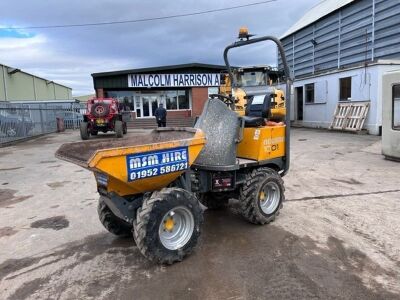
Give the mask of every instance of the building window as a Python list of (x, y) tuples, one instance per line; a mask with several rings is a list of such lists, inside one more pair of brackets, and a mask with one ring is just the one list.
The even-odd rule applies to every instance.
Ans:
[(134, 99), (135, 93), (130, 91), (107, 91), (107, 97), (110, 97), (118, 99), (119, 103), (122, 105), (123, 105), (124, 110), (129, 110), (134, 111)]
[(305, 87), (305, 102), (308, 103), (314, 103), (315, 101), (315, 90), (314, 83), (310, 83), (312, 84), (306, 84)]
[(178, 109), (189, 109), (189, 99), (187, 91), (178, 91)]
[(392, 128), (395, 130), (400, 130), (400, 85), (394, 85), (393, 88), (393, 96), (392, 115), (393, 116), (392, 123)]
[(340, 101), (349, 101), (351, 98), (351, 91), (352, 79), (351, 77), (348, 77), (344, 78), (340, 78)]
[(174, 110), (178, 109), (177, 98), (177, 91), (170, 91), (166, 92), (166, 109), (169, 110)]

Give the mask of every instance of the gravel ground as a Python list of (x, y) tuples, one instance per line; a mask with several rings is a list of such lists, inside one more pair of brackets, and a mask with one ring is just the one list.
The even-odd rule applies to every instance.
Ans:
[[(292, 133), (292, 161), (290, 173), (285, 177), (286, 199), (282, 212), (273, 225), (257, 226), (246, 223), (236, 212), (236, 202), (232, 200), (230, 209), (216, 212), (206, 211), (201, 242), (195, 252), (183, 262), (169, 267), (154, 265), (142, 257), (132, 239), (119, 239), (106, 232), (98, 220), (96, 209), (98, 196), (94, 179), (91, 173), (77, 166), (56, 159), (53, 154), (62, 143), (80, 140), (78, 134), (72, 131), (43, 137), (0, 150), (0, 294), (2, 299), (187, 299), (387, 299), (400, 299), (400, 217), (400, 164), (385, 160), (380, 154), (380, 138), (374, 136), (346, 134), (315, 130), (294, 129)], [(144, 134), (144, 131), (129, 134)]]

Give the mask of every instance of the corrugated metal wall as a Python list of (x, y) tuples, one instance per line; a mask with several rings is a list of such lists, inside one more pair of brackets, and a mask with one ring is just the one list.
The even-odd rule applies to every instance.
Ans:
[[(400, 59), (400, 0), (358, 0), (325, 17), (282, 40), (293, 77), (298, 78), (368, 61), (380, 59)], [(279, 64), (281, 68), (281, 61), (279, 56)]]

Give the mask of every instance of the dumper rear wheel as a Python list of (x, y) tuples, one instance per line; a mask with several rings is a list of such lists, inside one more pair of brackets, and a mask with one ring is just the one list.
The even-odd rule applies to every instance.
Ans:
[(88, 122), (81, 122), (80, 127), (80, 131), (81, 139), (84, 140), (88, 140), (90, 135), (89, 134), (88, 126)]
[(284, 200), (284, 187), (282, 178), (277, 172), (272, 169), (264, 167), (260, 167), (253, 170), (246, 175), (246, 180), (242, 187), (241, 187), (239, 200), (240, 202), (240, 211), (243, 217), (250, 222), (256, 224), (267, 224), (273, 221), (278, 216)]
[(158, 192), (154, 192), (151, 197), (145, 198), (141, 208), (139, 208), (134, 225), (133, 235), (137, 245), (142, 254), (151, 260), (163, 264), (170, 264), (182, 260), (186, 255), (190, 254), (197, 243), (200, 235), (200, 228), (203, 221), (202, 211), (196, 197), (187, 191), (179, 188), (166, 188)]
[(123, 136), (123, 125), (122, 121), (117, 121), (119, 120), (115, 121), (115, 129), (116, 137), (118, 138), (122, 138)]
[(98, 212), (99, 218), (101, 222), (105, 229), (106, 229), (111, 233), (117, 236), (126, 237), (131, 236), (132, 232), (132, 225), (131, 225), (126, 222), (125, 222), (113, 214), (113, 213), (103, 201), (99, 200), (98, 207)]

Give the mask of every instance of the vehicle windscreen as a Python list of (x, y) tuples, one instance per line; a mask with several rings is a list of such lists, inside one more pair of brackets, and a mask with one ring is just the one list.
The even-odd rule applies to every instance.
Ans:
[(253, 71), (249, 72), (243, 71), (245, 72), (238, 72), (235, 74), (238, 86), (262, 86), (267, 84), (267, 75), (265, 72), (259, 71)]

